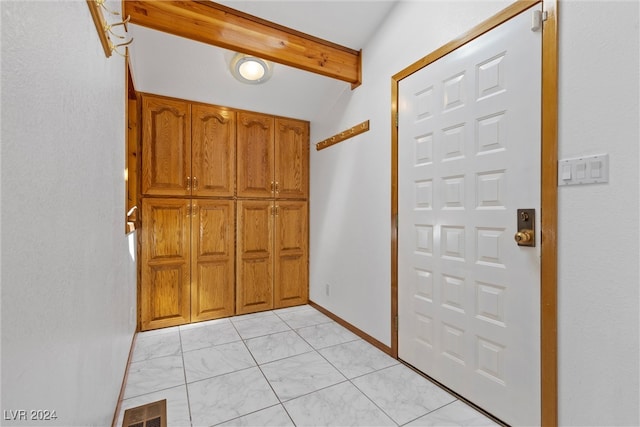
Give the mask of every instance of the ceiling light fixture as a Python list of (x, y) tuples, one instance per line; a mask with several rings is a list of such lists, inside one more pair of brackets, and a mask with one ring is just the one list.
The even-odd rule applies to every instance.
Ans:
[(267, 61), (257, 57), (241, 53), (236, 53), (230, 63), (230, 70), (233, 76), (238, 80), (244, 83), (253, 84), (260, 84), (266, 82), (271, 77), (273, 69), (272, 64)]

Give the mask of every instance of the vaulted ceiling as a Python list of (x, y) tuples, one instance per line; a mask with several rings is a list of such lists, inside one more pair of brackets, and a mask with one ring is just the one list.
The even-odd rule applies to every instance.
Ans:
[[(136, 1), (126, 0), (124, 13), (131, 16), (130, 32), (134, 39), (131, 51), (132, 72), (137, 90), (261, 111), (310, 119), (330, 107), (343, 92), (359, 86), (361, 78), (361, 55), (366, 55), (366, 45), (397, 0), (348, 1), (313, 0), (299, 1), (245, 1), (233, 0), (214, 3), (207, 1)], [(260, 86), (243, 84), (234, 80), (229, 72), (228, 64), (235, 51), (253, 54), (275, 62), (274, 75), (271, 80)]]

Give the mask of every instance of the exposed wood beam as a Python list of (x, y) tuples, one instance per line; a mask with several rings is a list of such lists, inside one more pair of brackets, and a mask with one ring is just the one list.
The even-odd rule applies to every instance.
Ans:
[(361, 52), (329, 42), (227, 7), (210, 1), (151, 1), (123, 0), (124, 16), (130, 16), (131, 23), (227, 49), (257, 56), (271, 61), (351, 83), (353, 89), (361, 83)]

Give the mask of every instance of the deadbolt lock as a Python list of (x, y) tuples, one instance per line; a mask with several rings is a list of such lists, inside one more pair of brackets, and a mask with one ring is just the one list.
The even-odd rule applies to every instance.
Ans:
[(517, 209), (517, 232), (514, 237), (515, 240), (518, 246), (524, 246), (535, 247), (535, 209)]

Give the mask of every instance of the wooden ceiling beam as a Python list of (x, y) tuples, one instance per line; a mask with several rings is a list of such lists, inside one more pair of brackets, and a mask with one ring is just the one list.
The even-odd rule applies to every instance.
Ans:
[(261, 58), (350, 83), (353, 89), (361, 84), (361, 52), (320, 39), (210, 1), (165, 1), (123, 0), (124, 16), (130, 16), (131, 23), (227, 49), (257, 56)]

